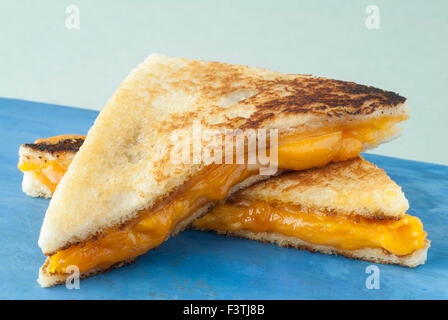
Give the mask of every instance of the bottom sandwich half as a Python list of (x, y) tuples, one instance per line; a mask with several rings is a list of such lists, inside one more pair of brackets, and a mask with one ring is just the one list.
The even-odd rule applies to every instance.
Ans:
[(430, 242), (419, 218), (406, 214), (408, 203), (400, 187), (390, 179), (383, 170), (360, 158), (343, 162), (330, 164), (322, 168), (287, 173), (259, 183), (236, 193), (224, 203), (217, 206), (208, 214), (193, 222), (193, 229), (214, 231), (221, 234), (277, 244), (284, 247), (290, 247), (328, 254), (337, 254), (350, 258), (382, 263), (414, 267), (425, 263)]

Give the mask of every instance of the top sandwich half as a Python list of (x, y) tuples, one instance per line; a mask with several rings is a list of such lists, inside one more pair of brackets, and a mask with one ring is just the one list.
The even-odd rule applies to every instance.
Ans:
[[(191, 130), (194, 121), (200, 121), (203, 130), (212, 129), (277, 129), (279, 135), (278, 168), (298, 170), (322, 166), (332, 161), (340, 161), (355, 157), (362, 151), (391, 139), (400, 131), (396, 124), (408, 117), (405, 98), (395, 93), (353, 83), (303, 75), (284, 74), (257, 68), (214, 62), (196, 61), (153, 54), (129, 74), (110, 99), (90, 130), (86, 139), (55, 192), (45, 216), (38, 244), (45, 254), (50, 256), (77, 243), (83, 243), (108, 232), (112, 227), (125, 224), (150, 209), (165, 205), (176, 195), (185, 193), (192, 179), (204, 174), (209, 166), (205, 164), (177, 163), (170, 162), (170, 154), (175, 146), (170, 134), (177, 129)], [(255, 182), (258, 171), (231, 171), (224, 179), (216, 179), (215, 185), (210, 184), (210, 176), (201, 176), (209, 182), (210, 190), (226, 189), (218, 195), (212, 193), (194, 195), (199, 204), (191, 207), (196, 211), (206, 208), (208, 202), (220, 200), (238, 183), (248, 181), (245, 185)]]

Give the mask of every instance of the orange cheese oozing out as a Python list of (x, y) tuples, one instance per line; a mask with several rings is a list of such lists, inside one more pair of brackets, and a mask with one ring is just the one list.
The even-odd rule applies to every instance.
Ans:
[(60, 162), (53, 160), (43, 160), (35, 162), (33, 161), (21, 160), (18, 165), (18, 168), (23, 172), (30, 172), (34, 178), (50, 189), (53, 194), (56, 188), (63, 176), (66, 172), (71, 161), (67, 164), (63, 164)]
[[(392, 134), (391, 130), (396, 130), (395, 124), (406, 119), (406, 117), (388, 117), (384, 119), (374, 119), (352, 128), (333, 128), (330, 130), (314, 132), (306, 134), (302, 132), (279, 137), (278, 160), (278, 166), (283, 169), (300, 170), (323, 166), (332, 161), (343, 161), (358, 156), (363, 149), (366, 143), (375, 145), (385, 137)], [(64, 163), (52, 160), (33, 162), (34, 161), (20, 160), (18, 167), (22, 172), (32, 172), (34, 178), (46, 186), (53, 192), (65, 173), (70, 163)], [(46, 141), (51, 141), (49, 137)]]
[[(259, 172), (249, 171), (245, 165), (231, 164), (229, 165), (211, 165), (184, 186), (183, 192), (156, 207), (140, 211), (136, 218), (122, 226), (109, 229), (96, 237), (57, 252), (48, 258), (45, 271), (51, 273), (63, 274), (68, 265), (77, 265), (82, 273), (95, 268), (104, 269), (118, 262), (136, 257), (159, 245), (175, 230), (176, 226), (210, 201), (224, 199), (232, 186)], [(372, 121), (352, 129), (334, 129), (327, 132), (317, 132), (304, 136), (303, 133), (279, 137), (279, 145), (278, 152), (279, 168), (298, 170), (322, 166), (332, 161), (341, 161), (355, 157), (362, 151), (364, 143), (374, 143), (382, 139), (382, 135), (389, 135), (395, 124), (405, 118), (389, 118), (389, 119)]]
[(373, 119), (355, 127), (335, 128), (310, 133), (304, 135), (303, 133), (293, 134), (279, 138), (278, 157), (278, 167), (293, 170), (301, 170), (323, 166), (331, 162), (343, 161), (358, 156), (362, 151), (366, 145), (376, 146), (381, 141), (397, 132), (399, 128), (395, 125), (407, 118), (405, 117), (390, 117), (383, 119)]
[(117, 262), (136, 257), (159, 245), (169, 237), (179, 223), (210, 201), (224, 199), (232, 186), (257, 173), (257, 171), (248, 171), (245, 165), (211, 165), (206, 168), (183, 187), (184, 191), (176, 195), (168, 201), (148, 210), (143, 210), (139, 213), (139, 217), (123, 226), (115, 227), (108, 230), (104, 235), (81, 244), (73, 245), (64, 250), (60, 250), (49, 258), (47, 272), (54, 273), (64, 273), (66, 267), (70, 265), (77, 265), (81, 273), (96, 268), (104, 269)]
[(398, 220), (374, 220), (361, 217), (354, 217), (338, 215), (327, 215), (315, 213), (306, 213), (294, 206), (290, 205), (272, 206), (262, 200), (237, 204), (226, 204), (215, 207), (209, 214), (193, 222), (193, 226), (200, 229), (223, 231), (240, 231), (244, 230), (254, 232), (271, 232), (300, 239), (313, 244), (326, 245), (345, 250), (353, 250), (365, 248), (381, 248), (397, 255), (408, 255), (425, 246), (426, 233), (421, 222), (417, 217), (406, 215)]

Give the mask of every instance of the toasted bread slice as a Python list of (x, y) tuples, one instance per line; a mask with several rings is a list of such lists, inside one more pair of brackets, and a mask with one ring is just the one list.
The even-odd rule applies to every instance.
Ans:
[[(266, 178), (242, 164), (172, 163), (170, 156), (177, 143), (172, 141), (172, 132), (176, 130), (190, 131), (195, 122), (200, 122), (204, 130), (220, 130), (224, 128), (246, 132), (252, 129), (274, 129), (278, 131), (279, 139), (278, 161), (280, 169), (305, 169), (357, 156), (363, 149), (381, 143), (397, 133), (396, 124), (408, 117), (404, 98), (394, 93), (352, 83), (300, 75), (288, 75), (262, 69), (227, 64), (166, 57), (155, 53), (128, 75), (96, 120), (79, 152), (55, 192), (45, 216), (38, 244), (45, 254), (50, 256), (42, 272), (50, 276), (61, 276), (69, 263), (79, 265), (82, 273), (108, 268), (113, 264), (134, 258), (167, 239), (179, 226), (212, 203), (225, 198), (235, 187)], [(148, 233), (153, 222), (163, 234), (145, 236), (145, 246), (120, 246), (113, 239), (119, 238), (124, 241), (141, 235), (142, 228)], [(171, 222), (168, 226), (155, 219), (164, 219), (168, 215)], [(194, 188), (201, 190), (192, 194)], [(112, 246), (103, 250), (106, 244)]]
[(429, 242), (419, 219), (405, 214), (408, 207), (408, 202), (399, 186), (391, 180), (383, 170), (360, 158), (330, 164), (322, 168), (284, 174), (259, 183), (236, 193), (223, 204), (217, 206), (208, 214), (193, 222), (193, 228), (201, 230), (213, 230), (219, 233), (247, 238), (270, 243), (329, 254), (339, 254), (351, 258), (383, 263), (390, 263), (413, 267), (425, 262)]
[(332, 163), (320, 168), (301, 171), (289, 172), (282, 175), (257, 184), (243, 190), (233, 197), (233, 200), (244, 199), (269, 202), (280, 202), (298, 205), (305, 211), (319, 212), (327, 214), (336, 213), (340, 215), (349, 215), (360, 216), (373, 219), (401, 219), (409, 208), (409, 204), (401, 188), (387, 174), (384, 170), (365, 160), (361, 156), (342, 162)]
[(59, 183), (80, 147), (84, 141), (85, 136), (77, 135), (61, 135), (44, 139), (38, 139), (33, 143), (21, 145), (19, 151), (19, 161), (18, 168), (24, 172), (22, 184), (22, 190), (28, 195), (34, 197), (39, 197), (50, 198), (52, 195), (58, 183)]

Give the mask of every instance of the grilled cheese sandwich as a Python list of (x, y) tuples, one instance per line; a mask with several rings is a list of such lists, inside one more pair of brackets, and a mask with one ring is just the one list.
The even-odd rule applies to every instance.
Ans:
[(169, 137), (172, 130), (189, 128), (194, 120), (200, 120), (207, 129), (228, 128), (232, 130), (277, 129), (279, 136), (278, 158), (280, 171), (290, 169), (298, 170), (319, 166), (357, 156), (361, 150), (386, 141), (397, 133), (396, 124), (407, 117), (405, 98), (390, 92), (346, 82), (300, 75), (287, 75), (267, 70), (227, 64), (165, 57), (161, 55), (152, 55), (129, 75), (114, 94), (95, 122), (82, 146), (55, 191), (46, 214), (38, 243), (48, 258), (40, 270), (39, 281), (42, 286), (49, 286), (65, 281), (68, 265), (78, 265), (82, 276), (88, 276), (126, 263), (155, 247), (205, 213), (218, 201), (241, 188), (268, 178), (245, 164), (173, 164), (168, 157), (174, 146)]
[(24, 174), (22, 185), (22, 190), (28, 195), (34, 197), (39, 197), (50, 198), (54, 192), (57, 186), (71, 163), (75, 155), (84, 141), (85, 136), (79, 135), (61, 135), (44, 139), (38, 139), (33, 143), (20, 145), (19, 154), (19, 160), (18, 167)]

